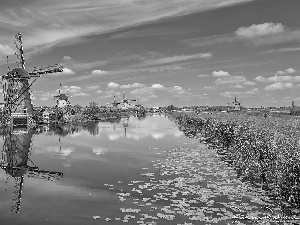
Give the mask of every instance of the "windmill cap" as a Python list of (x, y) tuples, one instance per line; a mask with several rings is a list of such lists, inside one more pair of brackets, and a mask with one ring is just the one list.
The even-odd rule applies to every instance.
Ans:
[(16, 68), (12, 70), (8, 73), (17, 77), (26, 78), (30, 78), (29, 74), (25, 69), (21, 68)]

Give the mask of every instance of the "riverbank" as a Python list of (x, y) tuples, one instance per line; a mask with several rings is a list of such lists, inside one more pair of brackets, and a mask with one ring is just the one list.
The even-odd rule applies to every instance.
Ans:
[(300, 119), (288, 117), (276, 118), (270, 118), (232, 114), (221, 114), (201, 115), (178, 113), (173, 113), (171, 116), (183, 132), (189, 137), (196, 137), (209, 146), (216, 149), (219, 155), (222, 155), (222, 159), (237, 171), (238, 177), (243, 181), (248, 182), (252, 185), (266, 191), (271, 198), (285, 211), (289, 214), (294, 214), (300, 207), (300, 159), (299, 155), (300, 143)]

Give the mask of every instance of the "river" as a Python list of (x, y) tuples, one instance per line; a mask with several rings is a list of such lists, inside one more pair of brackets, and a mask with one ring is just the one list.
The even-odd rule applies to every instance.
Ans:
[[(285, 218), (263, 191), (239, 180), (235, 171), (217, 155), (216, 151), (207, 147), (196, 139), (187, 138), (176, 126), (174, 122), (164, 115), (155, 115), (142, 118), (132, 117), (82, 126), (50, 127), (46, 126), (24, 132), (10, 132), (4, 135), (0, 145), (3, 146), (0, 175), (0, 214), (1, 224), (20, 224), (24, 225), (47, 224), (81, 225), (86, 224), (230, 224), (289, 224), (291, 218)], [(294, 223), (300, 222), (294, 217)]]

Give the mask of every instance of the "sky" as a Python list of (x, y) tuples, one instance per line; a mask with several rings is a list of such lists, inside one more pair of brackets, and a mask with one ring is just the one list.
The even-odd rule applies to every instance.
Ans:
[(136, 99), (138, 103), (148, 107), (173, 105), (178, 106), (202, 106), (227, 105), (232, 103), (235, 97), (246, 107), (275, 106), (291, 106), (292, 102), (300, 106), (299, 92), (300, 88), (300, 25), (300, 0), (124, 0), (47, 0), (1, 0), (0, 17), (0, 70), (3, 75), (7, 72), (6, 56), (9, 56), (9, 68), (16, 67), (14, 52), (13, 37), (16, 33), (22, 33), (26, 69), (56, 64), (64, 65), (64, 71), (60, 73), (44, 74), (34, 82), (31, 88), (35, 106), (56, 105), (53, 96), (57, 94), (61, 83), (61, 90), (69, 95), (71, 104), (89, 105), (90, 101), (105, 105), (112, 102), (114, 94), (117, 100), (122, 99), (124, 90), (128, 99)]

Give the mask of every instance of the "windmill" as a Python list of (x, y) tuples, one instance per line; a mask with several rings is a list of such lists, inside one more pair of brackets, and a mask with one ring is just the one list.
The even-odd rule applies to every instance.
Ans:
[(2, 152), (1, 157), (0, 167), (9, 175), (14, 178), (15, 181), (13, 194), (11, 211), (17, 213), (20, 211), (22, 194), (22, 190), (24, 185), (25, 176), (40, 179), (46, 179), (51, 181), (55, 181), (60, 179), (64, 174), (60, 172), (56, 172), (41, 170), (29, 159), (30, 154), (32, 138), (34, 131), (31, 127), (26, 134), (16, 134), (12, 132), (12, 128), (10, 126), (6, 128), (6, 132), (4, 136), (4, 143)]
[(123, 95), (123, 99), (121, 100), (120, 101), (122, 105), (122, 109), (128, 109), (128, 107), (132, 101), (138, 101), (135, 99), (128, 99), (127, 100), (125, 91), (124, 89)]
[(120, 101), (116, 101), (115, 96), (114, 94), (113, 98), (113, 102), (112, 103), (108, 103), (106, 104), (110, 104), (115, 108), (117, 108), (120, 103), (121, 105), (121, 102)]
[[(33, 107), (31, 99), (30, 87), (42, 74), (62, 72), (64, 67), (56, 65), (49, 65), (45, 67), (35, 67), (27, 71), (25, 68), (25, 61), (23, 49), (22, 38), (21, 33), (19, 33), (14, 36), (14, 40), (15, 52), (17, 68), (11, 70), (8, 65), (8, 72), (2, 76), (3, 91), (4, 97), (4, 119), (6, 123), (10, 121), (10, 123), (15, 125), (20, 124), (32, 124)], [(35, 78), (31, 83), (29, 82), (31, 78)]]
[(67, 115), (70, 116), (70, 112), (71, 113), (68, 107), (70, 106), (69, 97), (67, 92), (67, 94), (63, 93), (61, 93), (61, 81), (60, 83), (59, 94), (55, 96), (54, 95), (54, 100), (56, 100), (56, 107), (55, 105), (56, 110), (55, 115), (56, 113), (56, 121), (62, 121)]

